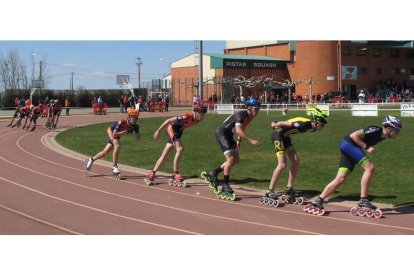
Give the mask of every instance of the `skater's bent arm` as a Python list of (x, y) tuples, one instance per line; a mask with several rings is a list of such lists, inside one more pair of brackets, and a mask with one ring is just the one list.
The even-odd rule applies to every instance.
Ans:
[(171, 117), (173, 118), (168, 119), (162, 124), (161, 125), (155, 132), (153, 136), (153, 137), (156, 141), (158, 139), (160, 135), (160, 131), (164, 128), (169, 124), (174, 122), (175, 120), (176, 122), (176, 117)]
[(359, 146), (362, 148), (367, 150), (369, 148), (367, 144), (363, 142), (363, 140), (364, 134), (362, 130), (358, 130), (350, 134), (350, 138)]
[(236, 133), (238, 136), (238, 142), (242, 141), (240, 140), (245, 140), (254, 145), (258, 146), (260, 145), (260, 141), (254, 139), (250, 137), (246, 134), (241, 126), (242, 125), (236, 125), (235, 130), (236, 128)]
[(286, 127), (290, 127), (292, 126), (292, 122), (280, 121), (278, 122), (272, 122), (271, 125), (272, 128), (283, 127), (281, 128)]

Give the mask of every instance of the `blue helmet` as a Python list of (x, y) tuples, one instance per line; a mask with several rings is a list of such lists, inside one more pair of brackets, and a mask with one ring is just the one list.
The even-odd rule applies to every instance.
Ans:
[(255, 107), (260, 108), (261, 105), (259, 101), (258, 101), (254, 98), (250, 97), (252, 98), (250, 98), (245, 101), (245, 105), (246, 107), (251, 106)]

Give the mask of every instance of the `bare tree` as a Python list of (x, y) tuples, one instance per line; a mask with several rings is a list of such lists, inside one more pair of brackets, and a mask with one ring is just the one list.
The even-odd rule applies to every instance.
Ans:
[(284, 79), (280, 81), (276, 81), (276, 82), (284, 87), (288, 88), (288, 102), (290, 105), (291, 101), (291, 88), (299, 84), (303, 83), (303, 81), (302, 80), (292, 81), (288, 79)]
[(27, 88), (27, 83), (26, 66), (23, 60), (19, 56), (17, 49), (10, 50), (6, 57), (0, 57), (0, 79), (3, 89), (8, 89), (15, 90), (23, 88)]
[(240, 98), (242, 98), (243, 94), (243, 88), (252, 88), (263, 81), (266, 76), (265, 75), (256, 77), (254, 76), (247, 79), (244, 76), (240, 75), (228, 81), (226, 82), (228, 82), (239, 88), (240, 92)]
[(312, 77), (312, 75), (308, 80), (304, 81), (302, 81), (302, 83), (308, 85), (309, 87), (309, 92), (310, 96), (309, 99), (312, 103), (312, 87), (314, 84), (318, 84), (318, 83), (322, 82), (322, 78), (318, 81), (314, 81)]

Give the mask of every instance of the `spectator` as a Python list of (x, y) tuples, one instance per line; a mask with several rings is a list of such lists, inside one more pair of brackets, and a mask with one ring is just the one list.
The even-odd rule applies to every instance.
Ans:
[(66, 116), (69, 116), (69, 111), (70, 101), (68, 97), (66, 97), (65, 100), (64, 104), (66, 109)]
[(366, 96), (363, 90), (361, 88), (359, 95), (358, 93), (359, 104), (361, 104), (365, 103), (365, 98)]

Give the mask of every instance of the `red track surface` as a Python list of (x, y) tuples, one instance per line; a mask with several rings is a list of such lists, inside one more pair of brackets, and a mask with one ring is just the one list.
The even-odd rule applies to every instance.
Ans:
[[(96, 162), (90, 174), (83, 176), (83, 163), (84, 157), (62, 151), (55, 146), (52, 138), (60, 129), (51, 131), (44, 128), (42, 119), (35, 132), (27, 132), (20, 129), (6, 127), (8, 120), (0, 120), (0, 129), (1, 144), (0, 151), (0, 234), (164, 234), (168, 235), (201, 234), (267, 235), (276, 234), (286, 235), (295, 234), (372, 234), (393, 235), (400, 234), (409, 235), (414, 234), (414, 221), (412, 211), (403, 211), (391, 208), (382, 208), (385, 217), (381, 219), (356, 217), (349, 214), (350, 206), (326, 204), (327, 215), (322, 217), (311, 215), (303, 211), (303, 206), (291, 205), (276, 208), (262, 205), (259, 201), (261, 193), (235, 190), (240, 200), (233, 202), (217, 199), (210, 188), (200, 179), (191, 179), (188, 188), (169, 187), (165, 178), (158, 179), (159, 185), (147, 187), (144, 182), (144, 171), (137, 169), (130, 170), (121, 164), (122, 180), (116, 180), (109, 177), (110, 167), (104, 162)], [(61, 117), (58, 128), (67, 128), (85, 124), (119, 120), (124, 116), (120, 114), (111, 114), (106, 116), (86, 115)], [(142, 118), (159, 115), (159, 113), (141, 113)], [(177, 112), (170, 112), (161, 115), (172, 116)]]

